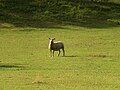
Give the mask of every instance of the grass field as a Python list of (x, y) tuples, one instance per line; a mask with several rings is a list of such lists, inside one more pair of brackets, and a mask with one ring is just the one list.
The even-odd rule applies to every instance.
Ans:
[[(20, 28), (16, 27), (8, 28), (0, 28), (0, 90), (120, 90), (120, 34), (120, 27), (102, 28), (99, 29), (95, 28), (87, 28), (72, 26), (61, 26), (63, 27), (55, 28)], [(55, 40), (60, 40), (64, 42), (65, 46), (66, 53), (66, 57), (57, 57), (57, 52), (55, 53), (55, 57), (50, 57), (48, 47), (49, 37), (54, 37), (57, 39)]]

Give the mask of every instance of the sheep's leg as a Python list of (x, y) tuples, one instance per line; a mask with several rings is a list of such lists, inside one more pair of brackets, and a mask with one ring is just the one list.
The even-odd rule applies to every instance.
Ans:
[(59, 50), (58, 56), (59, 56), (61, 51)]
[(63, 56), (65, 56), (65, 51), (63, 47), (62, 51), (63, 49)]
[(52, 50), (50, 50), (50, 57), (52, 57)]
[(54, 56), (54, 49), (53, 51), (53, 58)]

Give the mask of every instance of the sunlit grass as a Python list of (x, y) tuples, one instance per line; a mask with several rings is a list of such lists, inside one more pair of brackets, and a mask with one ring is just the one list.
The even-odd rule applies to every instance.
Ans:
[[(119, 67), (120, 69), (120, 37), (119, 39), (120, 33), (120, 29), (119, 27), (115, 28), (97, 29), (93, 29), (71, 26), (64, 26), (61, 28), (43, 28), (39, 29), (35, 28), (1, 28), (0, 31), (0, 79), (0, 89), (3, 90), (17, 90), (49, 90), (47, 89), (54, 90), (109, 90), (120, 89), (120, 77), (119, 79), (120, 72)], [(55, 57), (50, 57), (48, 47), (49, 37), (54, 37), (57, 39), (55, 40), (60, 40), (64, 42), (65, 46), (66, 53), (66, 57), (61, 57), (63, 56), (57, 57), (57, 52), (55, 52)]]

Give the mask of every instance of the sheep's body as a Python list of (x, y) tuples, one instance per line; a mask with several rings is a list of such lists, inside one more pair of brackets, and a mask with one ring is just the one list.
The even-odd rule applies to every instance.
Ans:
[(54, 56), (54, 51), (59, 51), (58, 56), (60, 55), (60, 51), (62, 48), (63, 54), (64, 57), (65, 55), (64, 44), (60, 41), (54, 42), (55, 39), (52, 39), (48, 38), (50, 39), (49, 46), (50, 51), (53, 55), (51, 56)]
[(63, 48), (64, 48), (64, 46), (62, 42), (60, 41), (56, 42), (54, 42), (51, 46), (51, 50), (58, 51)]

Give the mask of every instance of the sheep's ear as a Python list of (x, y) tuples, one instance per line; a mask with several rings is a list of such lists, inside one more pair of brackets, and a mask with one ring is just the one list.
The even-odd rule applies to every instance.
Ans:
[(55, 40), (55, 38), (52, 39)]

